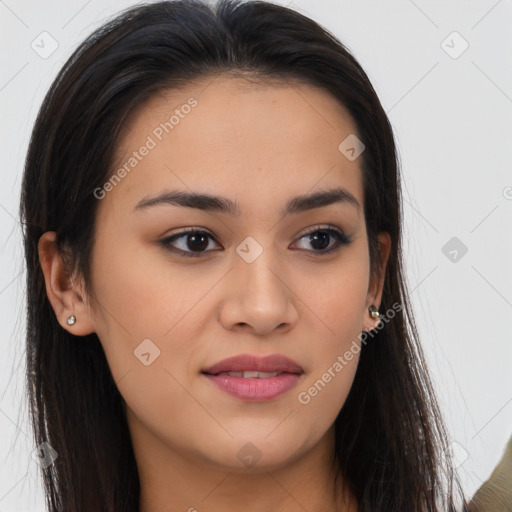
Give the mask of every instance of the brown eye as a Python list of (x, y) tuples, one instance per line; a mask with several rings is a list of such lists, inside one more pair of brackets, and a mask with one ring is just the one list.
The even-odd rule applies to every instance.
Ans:
[[(188, 257), (198, 257), (213, 251), (208, 249), (211, 241), (217, 243), (213, 236), (207, 232), (196, 228), (191, 228), (168, 237), (160, 242), (166, 249)], [(304, 240), (308, 246), (305, 250), (321, 255), (333, 252), (344, 246), (349, 244), (352, 240), (339, 229), (330, 227), (318, 227), (311, 231), (301, 236), (299, 240)]]
[[(352, 240), (340, 230), (336, 228), (329, 227), (325, 228), (315, 228), (315, 230), (309, 232), (302, 236), (299, 240), (305, 240), (307, 244), (310, 244), (310, 247), (313, 247), (313, 251), (322, 254), (330, 253), (338, 249), (342, 246), (348, 245)], [(330, 245), (332, 241), (334, 244)]]
[[(195, 257), (211, 251), (207, 251), (211, 239), (216, 243), (213, 237), (209, 233), (195, 229), (190, 229), (171, 236), (165, 239), (160, 242), (166, 249), (180, 253), (185, 256), (190, 256)], [(177, 245), (176, 242), (180, 242)]]

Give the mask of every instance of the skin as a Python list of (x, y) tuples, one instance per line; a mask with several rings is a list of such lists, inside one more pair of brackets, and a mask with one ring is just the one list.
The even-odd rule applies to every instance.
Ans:
[[(185, 511), (232, 512), (358, 510), (350, 492), (334, 492), (331, 458), (334, 440), (333, 423), (345, 401), (356, 373), (358, 352), (307, 405), (298, 402), (298, 393), (311, 387), (359, 338), (361, 331), (373, 329), (379, 321), (371, 318), (367, 307), (380, 304), (384, 271), (391, 247), (388, 233), (379, 234), (382, 273), (371, 277), (364, 211), (361, 159), (350, 161), (337, 149), (341, 141), (357, 131), (349, 113), (330, 94), (312, 86), (269, 82), (264, 85), (223, 74), (205, 82), (157, 94), (131, 117), (119, 145), (114, 173), (174, 111), (194, 96), (198, 104), (99, 202), (92, 260), (92, 295), (87, 295), (79, 277), (70, 276), (55, 245), (55, 232), (43, 234), (38, 247), (49, 298), (62, 327), (77, 336), (97, 332), (125, 405), (141, 482), (140, 512)], [(201, 374), (201, 370), (223, 359), (242, 353), (263, 355), (280, 353), (298, 362), (305, 371), (296, 387), (271, 401), (251, 403), (226, 395)], [(167, 204), (134, 211), (139, 200), (174, 189), (207, 193), (228, 198), (239, 203), (240, 217)], [(280, 218), (279, 212), (291, 197), (342, 186), (358, 200), (359, 208), (349, 203), (337, 203)], [(178, 255), (158, 242), (188, 227), (200, 228), (212, 236), (202, 254), (195, 258)], [(329, 224), (340, 229), (353, 240), (329, 254), (321, 255), (323, 246), (304, 236)], [(248, 264), (235, 250), (248, 235), (254, 238), (264, 251), (254, 262)], [(133, 353), (144, 339), (149, 339), (160, 349), (160, 356), (146, 367)], [(241, 463), (236, 454), (250, 441), (262, 457), (251, 468)], [(174, 247), (193, 253), (186, 236), (174, 241)], [(78, 318), (72, 327), (65, 322), (72, 313)], [(335, 238), (329, 237), (325, 245), (337, 247)]]

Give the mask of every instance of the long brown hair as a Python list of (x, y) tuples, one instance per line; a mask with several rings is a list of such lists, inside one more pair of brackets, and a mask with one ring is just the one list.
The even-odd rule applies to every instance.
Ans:
[(360, 511), (455, 511), (460, 488), (446, 452), (447, 438), (420, 346), (404, 280), (402, 261), (400, 173), (393, 134), (387, 117), (365, 72), (341, 42), (314, 21), (288, 8), (260, 1), (223, 0), (215, 6), (193, 0), (157, 2), (128, 9), (90, 35), (67, 61), (47, 93), (34, 126), (25, 165), (20, 209), (27, 267), (27, 381), (36, 445), (47, 441), (59, 456), (43, 473), (48, 508), (52, 512), (137, 512), (140, 489), (136, 464), (121, 397), (114, 382), (98, 337), (94, 333), (79, 342), (59, 325), (47, 297), (37, 249), (40, 236), (47, 231), (56, 231), (59, 248), (68, 251), (71, 268), (79, 273), (90, 291), (90, 256), (94, 240), (97, 200), (93, 192), (111, 177), (113, 156), (124, 120), (156, 92), (219, 73), (242, 72), (259, 79), (273, 79), (310, 84), (326, 90), (350, 111), (366, 149), (361, 157), (363, 176), (365, 215), (372, 271), (378, 268), (377, 233), (387, 230), (392, 241), (381, 305), (382, 311), (400, 303), (394, 318), (362, 347), (357, 371), (350, 393), (335, 422), (336, 443), (333, 455), (337, 466), (358, 500)]

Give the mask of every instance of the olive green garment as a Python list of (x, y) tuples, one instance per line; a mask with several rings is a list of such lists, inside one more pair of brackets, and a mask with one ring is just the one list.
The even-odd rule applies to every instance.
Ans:
[(512, 436), (508, 442), (505, 452), (497, 466), (487, 481), (482, 484), (473, 497), (469, 508), (470, 512), (512, 512)]

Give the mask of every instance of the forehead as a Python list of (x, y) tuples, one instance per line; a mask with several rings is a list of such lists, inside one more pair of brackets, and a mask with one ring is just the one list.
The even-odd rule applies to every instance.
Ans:
[(128, 119), (117, 149), (113, 173), (122, 168), (126, 169), (123, 179), (107, 197), (108, 201), (123, 199), (133, 205), (145, 194), (155, 193), (165, 188), (180, 188), (229, 194), (265, 194), (274, 197), (279, 193), (289, 195), (303, 193), (319, 184), (323, 186), (342, 184), (362, 203), (363, 199), (360, 160), (350, 161), (339, 150), (340, 143), (350, 135), (357, 133), (354, 121), (344, 106), (326, 91), (317, 87), (290, 82), (272, 80), (266, 83), (222, 75), (175, 89), (161, 91), (152, 97)]

